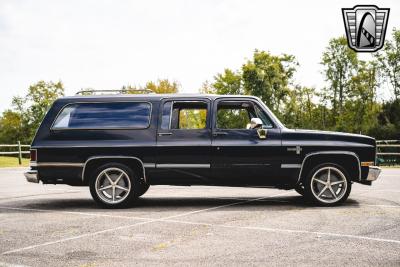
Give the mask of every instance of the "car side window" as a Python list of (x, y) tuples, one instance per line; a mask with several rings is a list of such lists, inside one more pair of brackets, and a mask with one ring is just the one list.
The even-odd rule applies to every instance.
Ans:
[(207, 103), (200, 101), (165, 101), (162, 111), (161, 129), (165, 130), (168, 129), (184, 129), (188, 130), (193, 129), (205, 129), (207, 126)]
[(76, 103), (65, 106), (56, 119), (51, 129), (116, 129), (123, 128), (144, 129), (150, 126), (151, 104), (146, 102), (111, 102), (109, 103), (97, 102), (91, 103)]
[(218, 103), (217, 109), (216, 122), (216, 127), (219, 129), (250, 129), (250, 123), (252, 118), (260, 118), (263, 123), (263, 127), (269, 128), (273, 127), (265, 112), (251, 102), (245, 101), (222, 101)]

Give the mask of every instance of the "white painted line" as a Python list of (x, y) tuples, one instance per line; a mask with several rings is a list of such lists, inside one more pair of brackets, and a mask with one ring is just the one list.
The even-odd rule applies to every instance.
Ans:
[(362, 204), (358, 205), (349, 205), (351, 206), (368, 207), (374, 207), (389, 208), (400, 208), (400, 205), (393, 205), (377, 204)]
[(199, 225), (214, 227), (225, 228), (238, 229), (255, 230), (273, 232), (283, 233), (298, 234), (310, 234), (320, 236), (338, 237), (342, 238), (357, 239), (372, 241), (392, 243), (396, 244), (400, 244), (400, 240), (377, 238), (365, 236), (346, 234), (342, 234), (327, 232), (322, 232), (302, 230), (284, 229), (275, 228), (257, 227), (242, 226), (222, 225), (207, 223), (202, 223), (186, 221), (170, 220), (162, 220), (162, 222), (180, 223), (184, 224)]
[(18, 196), (4, 197), (0, 198), (0, 202), (8, 202), (3, 200), (8, 200), (24, 198), (29, 197), (43, 196), (52, 195), (66, 194), (75, 193), (79, 193), (83, 191), (76, 191), (70, 190), (72, 191), (62, 192), (58, 192), (44, 193), (28, 195)]
[(0, 209), (13, 210), (23, 211), (42, 212), (59, 213), (63, 214), (67, 214), (94, 217), (99, 217), (118, 218), (125, 219), (146, 220), (152, 220), (152, 218), (148, 218), (132, 216), (111, 215), (107, 214), (91, 213), (72, 211), (64, 211), (48, 209), (43, 209), (25, 208), (21, 208), (4, 206), (0, 206)]
[(356, 191), (364, 193), (384, 192), (395, 193), (400, 193), (400, 190), (396, 190), (384, 189), (359, 189)]
[(236, 202), (209, 208), (202, 209), (170, 216), (164, 217), (165, 218), (154, 219), (146, 221), (128, 225), (116, 227), (94, 232), (71, 237), (43, 243), (29, 246), (21, 248), (11, 250), (3, 252), (1, 255), (5, 255), (18, 252), (32, 249), (36, 248), (55, 244), (78, 239), (97, 235), (110, 232), (131, 228), (137, 226), (151, 223), (185, 216), (202, 212), (209, 211), (217, 209), (246, 203), (269, 198), (284, 195), (289, 193), (287, 192), (283, 193), (270, 196), (264, 197), (243, 201)]

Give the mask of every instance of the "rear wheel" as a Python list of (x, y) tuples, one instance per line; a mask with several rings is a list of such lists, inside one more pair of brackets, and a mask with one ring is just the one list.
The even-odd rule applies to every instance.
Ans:
[(333, 164), (323, 164), (314, 168), (308, 175), (305, 180), (304, 185), (304, 192), (306, 197), (315, 203), (324, 206), (332, 206), (340, 204), (344, 202), (348, 197), (350, 193), (351, 189), (351, 183), (349, 177), (344, 169), (337, 165)]
[(136, 176), (130, 167), (119, 163), (110, 163), (101, 166), (96, 170), (94, 171), (90, 181), (90, 191), (93, 198), (97, 203), (106, 208), (117, 208), (124, 207), (131, 203), (136, 199), (136, 195), (133, 189), (137, 188), (138, 181), (137, 174)]

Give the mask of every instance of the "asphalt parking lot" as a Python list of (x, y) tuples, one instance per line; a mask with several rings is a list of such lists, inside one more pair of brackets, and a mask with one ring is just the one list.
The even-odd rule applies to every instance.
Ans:
[(339, 207), (329, 208), (314, 207), (304, 203), (302, 199), (296, 192), (261, 188), (189, 187), (153, 186), (140, 200), (136, 206), (119, 210), (106, 210), (98, 208), (92, 200), (87, 188), (79, 187), (29, 184), (24, 180), (22, 168), (0, 169), (0, 266), (78, 266), (177, 265), (311, 265), (361, 265), (400, 266), (400, 169), (384, 169), (382, 176), (372, 187), (355, 184), (349, 199), (346, 204)]

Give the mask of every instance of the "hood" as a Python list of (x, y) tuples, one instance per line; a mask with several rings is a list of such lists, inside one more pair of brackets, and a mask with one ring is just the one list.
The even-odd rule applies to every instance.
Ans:
[(282, 129), (283, 138), (287, 139), (310, 140), (316, 140), (327, 141), (331, 140), (336, 141), (343, 141), (360, 143), (375, 146), (376, 142), (375, 139), (369, 136), (358, 134), (345, 133), (341, 132), (325, 131), (314, 130), (296, 129)]

